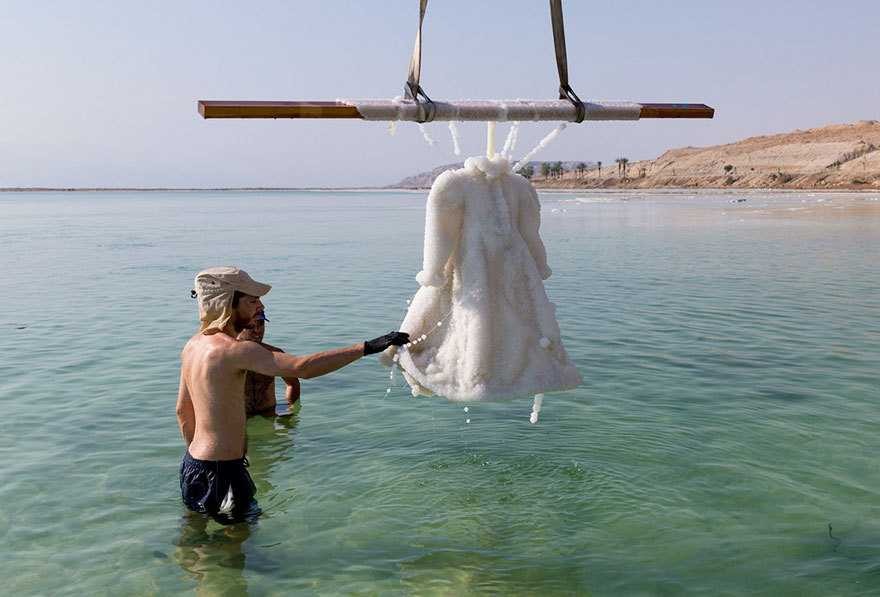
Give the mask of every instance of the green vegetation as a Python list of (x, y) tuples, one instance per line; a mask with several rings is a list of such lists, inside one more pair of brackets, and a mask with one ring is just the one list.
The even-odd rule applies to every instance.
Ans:
[(618, 165), (618, 173), (619, 177), (625, 180), (626, 178), (626, 168), (629, 161), (627, 157), (619, 157), (614, 160)]
[(527, 179), (531, 179), (534, 174), (534, 168), (531, 166), (524, 166), (516, 172), (521, 175)]
[(723, 167), (725, 173), (730, 173), (730, 172), (733, 168), (734, 167), (730, 164), (728, 164)]

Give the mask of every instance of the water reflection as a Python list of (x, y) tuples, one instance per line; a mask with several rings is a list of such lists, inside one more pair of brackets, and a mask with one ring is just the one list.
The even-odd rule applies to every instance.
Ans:
[[(248, 541), (257, 529), (258, 521), (244, 522), (232, 525), (221, 525), (206, 515), (184, 509), (174, 559), (186, 574), (184, 580), (196, 581), (195, 595), (248, 595), (248, 583), (243, 574), (247, 561), (251, 561), (251, 567), (267, 568), (266, 554), (259, 554)], [(271, 480), (274, 468), (293, 457), (293, 432), (299, 421), (296, 413), (252, 417), (248, 422), (250, 472), (258, 489), (256, 496), (264, 511), (276, 512), (283, 498)]]
[(242, 573), (244, 569), (246, 558), (241, 545), (250, 538), (255, 522), (248, 522), (219, 527), (205, 515), (185, 510), (181, 520), (181, 534), (178, 540), (178, 547), (174, 554), (174, 558), (187, 575), (184, 579), (197, 581), (196, 595), (247, 595), (247, 582)]

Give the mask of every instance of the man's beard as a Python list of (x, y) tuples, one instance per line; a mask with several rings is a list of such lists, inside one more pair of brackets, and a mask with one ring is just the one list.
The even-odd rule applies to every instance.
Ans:
[(236, 333), (238, 333), (245, 329), (253, 329), (256, 325), (255, 317), (251, 317), (246, 319), (236, 310), (234, 312), (234, 321), (233, 325)]

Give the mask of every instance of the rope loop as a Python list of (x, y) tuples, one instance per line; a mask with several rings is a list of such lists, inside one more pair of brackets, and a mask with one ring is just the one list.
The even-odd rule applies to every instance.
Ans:
[(560, 99), (567, 99), (573, 103), (577, 111), (576, 116), (575, 123), (582, 123), (585, 117), (585, 113), (586, 109), (584, 104), (573, 90), (568, 84), (560, 85), (559, 91), (560, 93)]
[[(426, 94), (420, 85), (416, 85), (415, 89), (409, 81), (404, 86), (405, 97), (413, 99), (417, 103), (419, 116), (418, 123), (429, 123), (433, 121), (435, 114), (435, 104)], [(424, 101), (419, 100), (419, 96), (424, 97)]]

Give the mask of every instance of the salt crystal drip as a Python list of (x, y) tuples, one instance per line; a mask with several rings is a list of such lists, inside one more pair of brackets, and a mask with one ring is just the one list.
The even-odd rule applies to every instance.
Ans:
[(501, 156), (507, 156), (508, 152), (512, 152), (513, 148), (511, 146), (515, 144), (515, 140), (518, 133), (518, 122), (514, 122), (511, 127), (501, 152)]
[(459, 132), (455, 121), (450, 121), (448, 125), (451, 132), (455, 155), (460, 157), (461, 153), (459, 141)]
[(495, 133), (496, 125), (495, 121), (487, 121), (487, 151), (486, 156), (491, 159), (495, 153)]
[(439, 143), (429, 135), (424, 123), (419, 123), (419, 129), (423, 135), (425, 139), (430, 145), (435, 146)]
[(541, 150), (547, 147), (555, 138), (561, 132), (566, 128), (566, 123), (562, 123), (541, 140), (537, 146), (517, 163), (513, 168), (513, 172), (517, 172), (522, 167), (526, 165), (529, 160), (533, 157)]
[(530, 417), (530, 423), (535, 424), (538, 420), (538, 413), (540, 412), (543, 398), (544, 394), (540, 393), (535, 395), (533, 407)]

